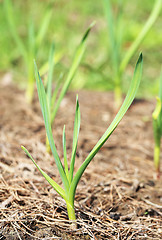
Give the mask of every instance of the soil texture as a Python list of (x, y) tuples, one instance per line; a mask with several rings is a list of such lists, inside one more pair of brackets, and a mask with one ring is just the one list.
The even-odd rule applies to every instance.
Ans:
[[(154, 145), (152, 127), (152, 114), (156, 101), (135, 100), (117, 128), (92, 161), (86, 170), (78, 185), (75, 200), (75, 205), (77, 221), (77, 228), (72, 230), (67, 215), (65, 203), (38, 171), (32, 162), (21, 149), (21, 145), (25, 146), (42, 169), (60, 185), (61, 181), (53, 157), (46, 152), (45, 142), (46, 136), (44, 124), (36, 92), (33, 104), (29, 106), (25, 101), (25, 93), (11, 84), (4, 86), (0, 85), (0, 239), (14, 240), (23, 239), (88, 239), (100, 240), (104, 239), (129, 240), (162, 239), (162, 183), (161, 178), (157, 179), (153, 162), (153, 149)], [(75, 166), (76, 171), (112, 121), (115, 115), (113, 93), (107, 93), (84, 91), (78, 91), (81, 113), (81, 126)], [(72, 145), (76, 92), (69, 92), (62, 102), (53, 127), (53, 135), (60, 158), (63, 160), (62, 141), (62, 132), (64, 124), (66, 125), (67, 153), (70, 161)]]

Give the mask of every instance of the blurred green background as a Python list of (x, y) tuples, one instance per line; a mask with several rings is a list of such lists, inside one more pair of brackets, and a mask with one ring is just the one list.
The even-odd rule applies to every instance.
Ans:
[[(45, 36), (38, 50), (36, 60), (39, 66), (43, 64), (47, 61), (51, 44), (54, 40), (55, 44), (56, 52), (61, 54), (62, 56), (59, 62), (55, 67), (55, 76), (57, 77), (61, 71), (67, 72), (73, 57), (75, 49), (79, 43), (88, 25), (95, 20), (96, 22), (88, 38), (87, 47), (81, 64), (71, 85), (71, 89), (79, 89), (84, 88), (94, 90), (100, 90), (104, 91), (113, 90), (109, 85), (109, 81), (113, 78), (112, 73), (111, 59), (110, 40), (107, 28), (107, 23), (105, 15), (103, 0), (98, 1), (86, 0), (79, 1), (73, 0), (57, 0), (49, 1), (37, 0), (33, 1), (29, 0), (24, 1), (20, 0), (13, 0), (14, 18), (17, 31), (23, 40), (27, 44), (28, 27), (29, 17), (34, 22), (35, 30), (39, 30), (46, 8), (50, 6), (52, 10), (52, 16)], [(128, 65), (123, 76), (122, 87), (123, 85), (123, 92), (127, 91), (129, 82), (134, 70), (135, 64), (140, 52), (143, 51), (144, 61), (144, 65), (142, 81), (138, 94), (139, 97), (149, 98), (158, 94), (158, 80), (160, 75), (162, 59), (162, 14), (160, 14), (155, 23), (134, 55)], [(0, 1), (0, 70), (2, 78), (7, 71), (12, 74), (13, 80), (21, 87), (25, 87), (27, 73), (20, 52), (13, 39), (8, 26), (6, 15), (3, 5), (4, 1)], [(142, 0), (137, 0), (133, 1), (123, 0), (123, 23), (125, 27), (123, 29), (123, 36), (121, 52), (121, 60), (127, 50), (142, 28), (146, 21), (153, 7), (154, 1)], [(114, 17), (117, 16), (119, 0), (112, 0), (113, 12)]]

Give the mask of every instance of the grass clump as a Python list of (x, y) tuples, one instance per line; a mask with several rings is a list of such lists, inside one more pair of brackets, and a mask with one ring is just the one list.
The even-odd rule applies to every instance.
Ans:
[(63, 144), (64, 162), (64, 166), (60, 159), (56, 149), (55, 143), (53, 138), (49, 112), (50, 112), (49, 107), (48, 101), (46, 95), (45, 89), (40, 76), (36, 69), (36, 77), (37, 89), (41, 108), (45, 124), (46, 131), (51, 149), (53, 155), (63, 184), (63, 188), (60, 186), (41, 169), (24, 146), (22, 148), (35, 165), (45, 178), (63, 199), (65, 200), (67, 208), (69, 220), (75, 221), (76, 220), (74, 204), (75, 194), (77, 186), (82, 175), (89, 164), (94, 157), (116, 128), (128, 109), (135, 97), (141, 79), (142, 73), (142, 64), (143, 66), (142, 53), (137, 62), (132, 80), (126, 97), (121, 107), (116, 116), (101, 138), (96, 144), (82, 164), (74, 176), (74, 168), (76, 152), (78, 140), (79, 131), (80, 127), (80, 112), (78, 98), (77, 96), (76, 101), (76, 106), (74, 126), (73, 137), (72, 151), (70, 164), (68, 165), (66, 150), (66, 146), (65, 125), (63, 131)]
[(35, 82), (34, 73), (33, 60), (37, 55), (42, 42), (46, 34), (52, 15), (52, 9), (49, 4), (45, 10), (45, 13), (42, 19), (39, 30), (35, 34), (35, 28), (33, 20), (30, 16), (28, 22), (28, 27), (27, 31), (28, 33), (28, 37), (27, 42), (20, 36), (16, 28), (15, 22), (14, 5), (13, 1), (9, 0), (4, 0), (4, 3), (3, 3), (5, 14), (8, 24), (11, 35), (23, 59), (25, 65), (27, 69), (27, 75), (28, 75), (27, 79), (26, 98), (28, 103), (31, 103), (33, 99), (34, 88)]
[(108, 27), (108, 29), (110, 44), (111, 60), (113, 75), (113, 79), (112, 83), (114, 91), (115, 96), (115, 100), (117, 108), (121, 105), (122, 95), (122, 77), (125, 70), (128, 64), (135, 53), (151, 28), (155, 22), (160, 13), (162, 6), (162, 1), (158, 0), (154, 1), (154, 4), (149, 16), (147, 20), (143, 26), (141, 30), (128, 49), (128, 50), (125, 54), (123, 59), (121, 59), (122, 43), (122, 38), (124, 30), (128, 27), (124, 25), (123, 16), (123, 10), (125, 5), (125, 1), (123, 0), (118, 0), (118, 11), (116, 19), (115, 17), (114, 19), (112, 5), (112, 0), (103, 0), (105, 13)]
[[(54, 90), (52, 93), (52, 82), (53, 78), (54, 62), (54, 54), (55, 56), (54, 44), (52, 44), (51, 50), (49, 56), (49, 65), (48, 63), (49, 68), (45, 93), (47, 100), (49, 112), (49, 121), (51, 125), (51, 127), (53, 123), (62, 100), (64, 97), (75, 75), (84, 54), (86, 45), (86, 41), (88, 37), (90, 31), (94, 24), (94, 21), (87, 29), (84, 34), (80, 43), (76, 49), (71, 66), (69, 69), (67, 76), (63, 84), (61, 85), (62, 74), (60, 74), (60, 78), (56, 83), (56, 85)], [(47, 152), (50, 152), (50, 145), (47, 136), (46, 141), (46, 146)]]

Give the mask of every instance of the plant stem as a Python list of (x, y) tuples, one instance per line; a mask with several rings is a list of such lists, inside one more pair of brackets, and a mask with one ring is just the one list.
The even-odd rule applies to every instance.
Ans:
[(47, 135), (46, 136), (46, 149), (47, 153), (51, 153), (51, 150), (49, 142)]
[(33, 77), (29, 77), (31, 78), (28, 78), (28, 83), (26, 93), (26, 99), (29, 104), (31, 104), (33, 99), (34, 89), (34, 84)]
[(160, 151), (161, 135), (161, 125), (159, 120), (161, 112), (161, 102), (160, 98), (157, 97), (157, 101), (155, 109), (152, 115), (153, 121), (154, 140), (155, 141), (154, 152), (154, 163), (157, 173), (159, 173), (160, 169)]
[(29, 76), (28, 81), (28, 83), (26, 93), (26, 98), (28, 103), (31, 104), (32, 100), (33, 100), (34, 88), (34, 83), (36, 83), (32, 80), (35, 79), (33, 77), (33, 73), (32, 76)]
[(76, 219), (74, 206), (73, 206), (68, 202), (66, 202), (68, 215), (69, 220), (75, 221)]
[(154, 161), (155, 167), (157, 172), (160, 172), (160, 144), (158, 145), (156, 144), (154, 148)]
[(119, 110), (118, 109), (120, 108), (122, 100), (122, 93), (121, 86), (117, 84), (116, 83), (114, 91), (115, 99), (115, 109)]
[(115, 102), (115, 108), (118, 110), (120, 108), (122, 101), (122, 90), (121, 81), (121, 77), (119, 73), (119, 70), (116, 74), (115, 81), (114, 80), (115, 84), (114, 88)]
[(27, 64), (28, 79), (26, 93), (26, 97), (27, 103), (31, 104), (33, 99), (34, 91), (34, 86), (35, 82), (34, 77), (34, 70), (33, 61), (34, 57), (31, 53), (28, 57), (28, 66)]

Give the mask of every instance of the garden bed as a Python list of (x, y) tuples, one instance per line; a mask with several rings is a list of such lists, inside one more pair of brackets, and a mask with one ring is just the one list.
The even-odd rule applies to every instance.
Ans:
[[(156, 101), (136, 100), (130, 108), (118, 127), (93, 160), (85, 172), (77, 188), (75, 205), (78, 222), (78, 228), (72, 231), (68, 220), (65, 203), (53, 189), (38, 171), (30, 159), (25, 155), (20, 146), (24, 145), (29, 151), (42, 169), (57, 182), (61, 183), (53, 157), (46, 153), (45, 142), (45, 129), (36, 93), (34, 103), (30, 107), (24, 100), (24, 92), (11, 85), (0, 86), (0, 170), (1, 174), (0, 185), (0, 239), (123, 239), (162, 239), (162, 184), (161, 179), (156, 179), (153, 161), (153, 149), (152, 114)], [(79, 139), (75, 169), (79, 167), (92, 148), (102, 135), (111, 122), (115, 114), (113, 97), (113, 93), (104, 93), (84, 91), (79, 91), (79, 98), (81, 113), (81, 129)], [(63, 158), (62, 143), (62, 129), (66, 123), (67, 148), (69, 159), (71, 154), (76, 93), (70, 91), (62, 102), (53, 127), (53, 134), (60, 157)]]

